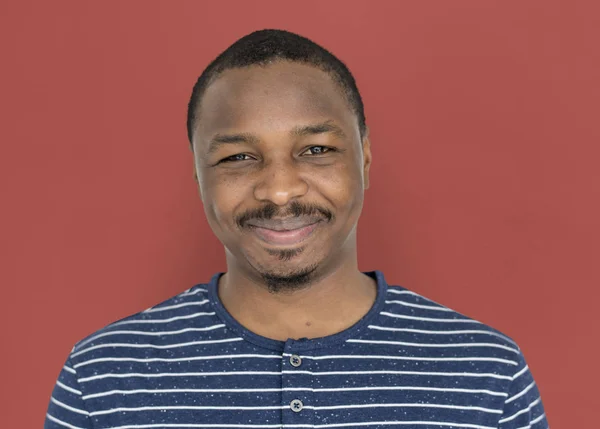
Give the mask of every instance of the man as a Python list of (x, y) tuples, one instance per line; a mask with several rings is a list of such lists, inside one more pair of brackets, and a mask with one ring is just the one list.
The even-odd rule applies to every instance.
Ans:
[(62, 428), (318, 428), (375, 427), (432, 428), (548, 428), (537, 387), (517, 345), (503, 334), (401, 287), (387, 285), (381, 272), (360, 273), (357, 263), (356, 227), (369, 181), (371, 150), (361, 98), (352, 75), (336, 57), (307, 39), (285, 31), (267, 30), (255, 32), (237, 41), (207, 67), (193, 89), (188, 112), (188, 130), (201, 197), (210, 226), (226, 249), (227, 272), (215, 275), (210, 283), (196, 286), (159, 305), (114, 323), (78, 343), (70, 354), (53, 392), (46, 420), (45, 429)]

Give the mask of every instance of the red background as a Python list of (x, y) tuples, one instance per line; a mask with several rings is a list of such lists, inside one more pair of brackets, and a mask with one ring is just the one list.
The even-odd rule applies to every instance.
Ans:
[(41, 428), (53, 383), (74, 342), (112, 321), (141, 310), (209, 278), (212, 273), (225, 268), (222, 248), (207, 226), (193, 178), (192, 162), (185, 131), (186, 106), (194, 81), (208, 62), (237, 38), (258, 28), (277, 27), (302, 33), (329, 48), (350, 66), (363, 93), (374, 153), (372, 179), (359, 232), (361, 269), (383, 269), (389, 281), (409, 288), (504, 331), (519, 342), (536, 377), (552, 428), (597, 428), (598, 325), (600, 216), (600, 9), (596, 3), (541, 1), (368, 1), (237, 2), (223, 1), (2, 2), (0, 8), (1, 108), (0, 146), (2, 333), (2, 428)]

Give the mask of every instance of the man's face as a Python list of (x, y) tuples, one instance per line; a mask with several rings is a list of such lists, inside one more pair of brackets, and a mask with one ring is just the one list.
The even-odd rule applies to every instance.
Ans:
[(357, 119), (341, 89), (327, 73), (311, 66), (289, 62), (277, 62), (264, 67), (256, 66), (225, 71), (206, 89), (198, 109), (198, 120), (193, 135), (195, 163), (204, 209), (211, 228), (226, 248), (228, 264), (253, 276), (259, 275), (276, 290), (278, 285), (308, 283), (312, 275), (344, 263), (345, 258), (356, 258), (356, 226), (362, 207), (364, 190), (368, 185), (368, 171), (371, 159), (369, 142), (366, 138), (361, 141)]

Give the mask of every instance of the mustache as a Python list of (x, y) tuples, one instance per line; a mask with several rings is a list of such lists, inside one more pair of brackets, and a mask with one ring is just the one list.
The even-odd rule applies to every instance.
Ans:
[(245, 226), (247, 222), (255, 219), (266, 220), (277, 218), (311, 216), (318, 216), (329, 222), (335, 217), (330, 210), (315, 204), (309, 204), (301, 203), (297, 201), (293, 201), (287, 207), (282, 209), (274, 203), (270, 203), (258, 208), (249, 210), (241, 214), (234, 219), (236, 223), (241, 229)]

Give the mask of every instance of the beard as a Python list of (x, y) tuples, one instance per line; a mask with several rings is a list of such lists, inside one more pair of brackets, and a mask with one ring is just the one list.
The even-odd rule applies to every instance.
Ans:
[[(251, 262), (267, 287), (269, 292), (274, 294), (289, 293), (309, 287), (313, 281), (315, 273), (318, 267), (318, 263), (296, 265), (293, 260), (304, 252), (304, 247), (289, 249), (275, 249), (263, 248), (268, 254), (275, 257), (281, 263), (271, 264), (267, 266)], [(273, 219), (274, 217), (303, 216), (317, 216), (327, 223), (335, 220), (332, 212), (326, 208), (316, 205), (299, 203), (298, 201), (292, 201), (287, 208), (283, 209), (274, 204), (270, 203), (256, 209), (247, 211), (236, 217), (235, 223), (242, 230), (247, 227), (248, 222), (254, 219), (263, 220)], [(250, 261), (255, 258), (250, 258), (246, 255)]]
[[(296, 268), (285, 272), (267, 271), (263, 269), (259, 269), (259, 273), (261, 276), (264, 283), (267, 287), (270, 293), (275, 294), (290, 293), (309, 287), (313, 281), (314, 275), (318, 267), (317, 263), (303, 268)], [(295, 250), (283, 250), (277, 253), (281, 253), (280, 259), (284, 260), (293, 257), (293, 255), (288, 255), (288, 252), (298, 252)]]

